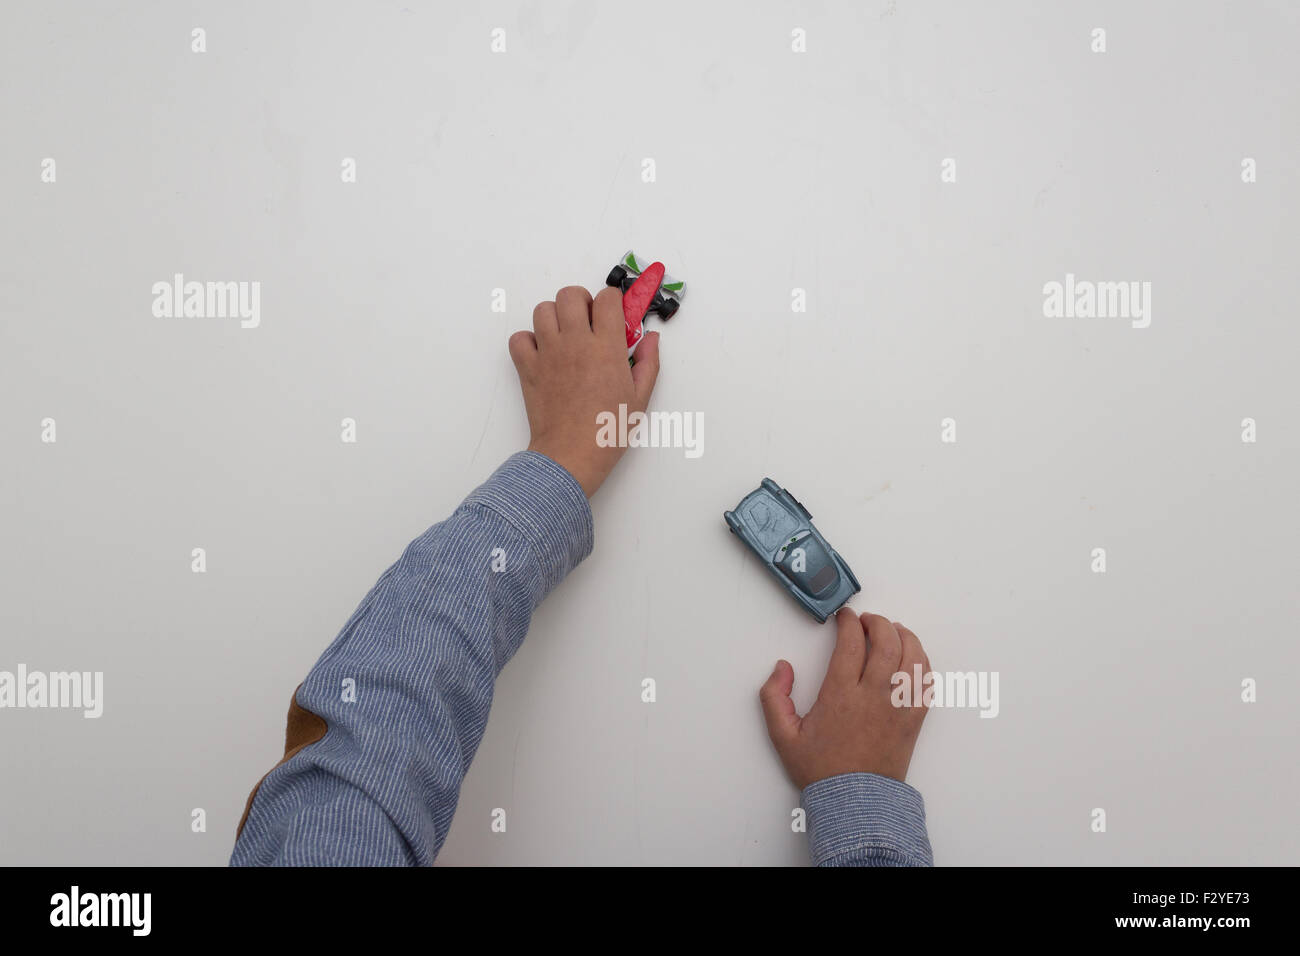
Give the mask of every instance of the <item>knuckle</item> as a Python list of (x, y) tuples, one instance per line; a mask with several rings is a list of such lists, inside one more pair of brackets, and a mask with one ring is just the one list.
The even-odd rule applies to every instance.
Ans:
[(577, 285), (570, 285), (562, 288), (558, 291), (556, 296), (557, 300), (561, 298), (576, 298), (590, 300), (591, 298), (590, 294), (585, 287)]

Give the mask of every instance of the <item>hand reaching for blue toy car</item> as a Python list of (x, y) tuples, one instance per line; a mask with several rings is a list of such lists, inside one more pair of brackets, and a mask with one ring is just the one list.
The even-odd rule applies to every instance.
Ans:
[(891, 698), (893, 675), (901, 671), (910, 675), (919, 663), (922, 675), (931, 672), (929, 660), (915, 633), (879, 615), (858, 614), (846, 606), (837, 612), (837, 643), (816, 701), (806, 715), (800, 717), (790, 696), (794, 681), (793, 667), (781, 659), (759, 693), (770, 738), (789, 776), (800, 790), (819, 780), (847, 773), (871, 773), (904, 781), (921, 725), (928, 710), (927, 706), (895, 706)]

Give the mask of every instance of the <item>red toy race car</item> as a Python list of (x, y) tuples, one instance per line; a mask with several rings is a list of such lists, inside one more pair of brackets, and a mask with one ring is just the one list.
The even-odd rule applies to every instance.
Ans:
[(666, 275), (663, 264), (657, 261), (647, 264), (629, 250), (619, 264), (612, 268), (606, 279), (606, 285), (622, 289), (629, 360), (645, 334), (644, 319), (651, 312), (658, 314), (665, 321), (676, 313), (685, 294), (685, 283)]

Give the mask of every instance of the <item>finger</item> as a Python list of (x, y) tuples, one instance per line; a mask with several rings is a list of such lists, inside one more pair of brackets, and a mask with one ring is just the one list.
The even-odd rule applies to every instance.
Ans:
[(621, 349), (626, 347), (625, 321), (622, 306), (622, 293), (618, 288), (606, 287), (596, 295), (592, 305), (592, 328), (599, 338), (609, 340), (612, 345), (616, 344)]
[(855, 687), (861, 679), (866, 661), (866, 640), (862, 624), (857, 615), (851, 608), (844, 607), (836, 614), (837, 640), (828, 667), (823, 687), (848, 688)]
[[(932, 671), (929, 659), (917, 635), (900, 623), (895, 622), (895, 628), (899, 633), (903, 648), (900, 669), (909, 673), (909, 677), (914, 674), (913, 668), (916, 664), (920, 664), (922, 681)], [(923, 696), (923, 705), (926, 700)]]
[(923, 647), (916, 634), (897, 622), (894, 622), (894, 627), (899, 634), (902, 646), (901, 665), (906, 668), (914, 664), (925, 664), (927, 659)]
[(545, 343), (558, 335), (559, 330), (556, 303), (552, 301), (540, 302), (535, 308), (533, 315), (533, 323), (535, 335), (540, 347), (544, 347)]
[(864, 679), (887, 683), (894, 673), (900, 669), (903, 651), (901, 638), (893, 624), (883, 616), (868, 613), (862, 615), (862, 622), (865, 628), (869, 644), (866, 667), (863, 675)]
[(770, 676), (760, 689), (759, 695), (769, 735), (773, 743), (779, 750), (792, 740), (797, 733), (801, 722), (790, 695), (793, 688), (794, 674), (792, 666), (786, 660), (779, 660)]
[(658, 332), (650, 332), (645, 335), (634, 354), (634, 364), (632, 368), (632, 375), (638, 409), (643, 411), (647, 409), (650, 397), (655, 385), (660, 368), (659, 349), (660, 336)]
[(573, 332), (589, 332), (591, 328), (591, 314), (592, 298), (588, 290), (580, 286), (568, 286), (558, 291), (555, 299), (558, 316), (558, 323), (561, 334)]
[(534, 332), (527, 330), (521, 330), (514, 333), (508, 340), (508, 348), (512, 359), (517, 369), (521, 370), (537, 355), (537, 342)]

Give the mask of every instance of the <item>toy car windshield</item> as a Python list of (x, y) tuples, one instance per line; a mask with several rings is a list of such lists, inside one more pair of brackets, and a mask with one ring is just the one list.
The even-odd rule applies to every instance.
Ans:
[(848, 566), (811, 523), (811, 515), (799, 501), (769, 478), (765, 478), (759, 488), (745, 496), (734, 510), (723, 513), (729, 528), (759, 556), (792, 596), (821, 623), (848, 601), (861, 587)]

